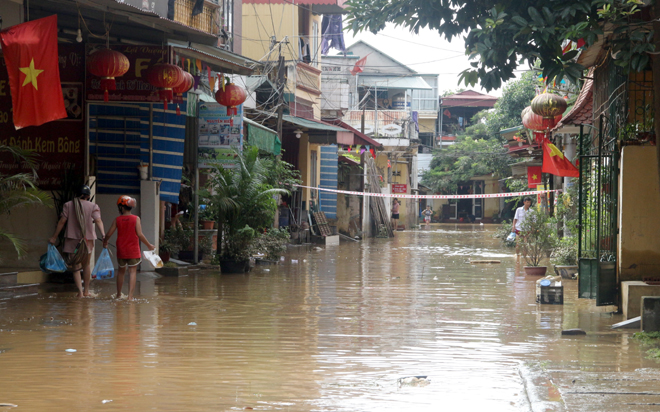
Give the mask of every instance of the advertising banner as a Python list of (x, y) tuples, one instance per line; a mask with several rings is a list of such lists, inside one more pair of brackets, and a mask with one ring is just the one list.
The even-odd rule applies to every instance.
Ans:
[(209, 168), (217, 166), (221, 166), (225, 168), (232, 168), (237, 166), (237, 156), (236, 152), (241, 150), (243, 143), (243, 105), (238, 106), (238, 114), (235, 116), (227, 116), (227, 108), (217, 103), (209, 102), (200, 102), (198, 111), (199, 119), (198, 142), (198, 168)]
[[(60, 190), (65, 169), (70, 170), (77, 175), (84, 174), (85, 144), (85, 132), (83, 90), (85, 71), (85, 54), (83, 45), (58, 44), (58, 60), (62, 92), (64, 97), (64, 104), (68, 118), (49, 122), (39, 126), (31, 126), (16, 130), (13, 123), (12, 110), (12, 101), (4, 59), (1, 59), (0, 72), (0, 144), (20, 147), (24, 149), (33, 150), (36, 155), (36, 170), (38, 175), (37, 186), (44, 190)], [(30, 173), (30, 168), (18, 162), (10, 156), (3, 155), (0, 159), (0, 174), (7, 175), (22, 173)]]

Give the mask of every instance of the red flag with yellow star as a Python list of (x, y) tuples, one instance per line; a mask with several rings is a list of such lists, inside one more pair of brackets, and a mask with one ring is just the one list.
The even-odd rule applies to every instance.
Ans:
[(579, 177), (579, 171), (564, 155), (555, 145), (546, 140), (543, 142), (543, 161), (542, 172), (565, 177)]
[(528, 187), (531, 188), (536, 188), (536, 186), (542, 182), (542, 167), (540, 166), (529, 166), (527, 167), (528, 179)]
[(58, 61), (57, 26), (57, 15), (48, 17), (16, 25), (0, 32), (0, 39), (8, 73), (12, 102), (14, 126), (18, 129), (29, 126), (37, 126), (55, 120), (67, 117), (60, 81)]

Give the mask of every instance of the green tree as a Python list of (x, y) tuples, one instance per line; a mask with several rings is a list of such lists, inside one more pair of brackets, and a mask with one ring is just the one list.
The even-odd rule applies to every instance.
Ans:
[[(14, 210), (22, 207), (34, 205), (44, 205), (48, 207), (52, 207), (52, 200), (46, 193), (39, 190), (36, 186), (36, 180), (37, 176), (34, 168), (36, 155), (30, 151), (24, 150), (14, 146), (0, 145), (0, 154), (13, 157), (14, 161), (28, 164), (32, 169), (32, 173), (26, 173), (11, 175), (0, 174), (0, 214), (8, 215)], [(22, 239), (9, 231), (0, 227), (0, 239), (9, 242), (19, 258), (23, 257), (25, 253), (25, 244)]]
[(521, 125), (521, 113), (524, 108), (530, 105), (531, 101), (536, 95), (536, 88), (539, 84), (537, 77), (536, 72), (531, 71), (523, 73), (520, 79), (508, 83), (504, 88), (503, 93), (494, 106), (494, 110), (486, 112), (484, 116), (487, 132), (490, 137), (500, 139), (500, 131), (504, 129)]
[[(449, 40), (463, 36), (466, 53), (473, 59), (472, 68), (461, 73), (460, 78), (467, 86), (478, 82), (487, 90), (497, 89), (507, 80), (514, 77), (514, 71), (522, 64), (535, 65), (537, 61), (549, 83), (567, 78), (576, 85), (585, 68), (574, 61), (579, 50), (562, 51), (566, 41), (584, 41), (587, 46), (593, 45), (600, 36), (606, 36), (605, 48), (616, 58), (615, 63), (628, 70), (641, 71), (646, 69), (653, 55), (654, 99), (654, 112), (660, 114), (660, 57), (655, 53), (655, 44), (660, 44), (660, 20), (642, 21), (644, 14), (639, 12), (644, 3), (640, 0), (554, 0), (540, 3), (536, 0), (496, 1), (468, 0), (346, 0), (348, 14), (347, 27), (354, 32), (366, 30), (376, 33), (384, 28), (386, 23), (390, 22), (418, 33), (421, 28), (435, 29)], [(652, 2), (652, 15), (660, 16), (660, 0)], [(660, 137), (660, 116), (655, 116), (655, 135)], [(660, 159), (660, 145), (656, 147)], [(657, 173), (660, 177), (660, 162)]]
[(510, 169), (508, 165), (509, 157), (499, 140), (491, 139), (480, 139), (476, 140), (466, 136), (464, 139), (449, 147), (435, 153), (430, 165), (430, 169), (423, 174), (422, 183), (436, 192), (448, 194), (456, 193), (459, 184), (467, 181), (476, 176), (491, 174), (502, 177), (510, 175)]
[(214, 194), (210, 196), (211, 206), (217, 216), (218, 230), (217, 250), (220, 259), (241, 260), (249, 258), (250, 247), (257, 233), (269, 227), (273, 221), (277, 205), (273, 195), (288, 193), (285, 189), (275, 188), (268, 183), (270, 164), (259, 158), (257, 146), (247, 146), (237, 157), (239, 166), (234, 169), (225, 169), (220, 166), (215, 168), (210, 175), (208, 185)]

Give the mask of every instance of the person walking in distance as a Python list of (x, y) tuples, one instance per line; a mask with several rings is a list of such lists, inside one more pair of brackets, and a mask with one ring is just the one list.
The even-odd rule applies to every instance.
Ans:
[[(512, 224), (512, 233), (519, 234), (522, 229), (522, 225), (526, 217), (529, 212), (532, 201), (531, 197), (525, 197), (523, 201), (523, 206), (517, 208), (514, 217)], [(518, 246), (516, 241), (516, 254), (519, 254)]]
[(74, 281), (78, 289), (78, 297), (90, 297), (91, 275), (90, 259), (94, 248), (94, 240), (97, 239), (94, 223), (104, 237), (105, 236), (103, 223), (101, 219), (101, 211), (97, 204), (90, 202), (91, 190), (86, 184), (79, 189), (78, 197), (65, 203), (54, 234), (48, 242), (55, 245), (62, 229), (66, 226), (63, 250), (65, 254), (67, 263), (74, 276)]
[(425, 224), (427, 228), (429, 227), (431, 222), (431, 218), (433, 214), (433, 212), (431, 209), (430, 205), (427, 205), (425, 210), (423, 212)]
[(393, 231), (396, 231), (398, 227), (399, 213), (400, 204), (397, 198), (396, 200), (396, 197), (393, 201), (392, 212), (392, 221)]
[(107, 247), (110, 238), (114, 233), (116, 229), (118, 233), (116, 242), (117, 256), (119, 268), (117, 275), (117, 293), (116, 297), (120, 298), (122, 294), (123, 284), (127, 268), (129, 272), (129, 289), (128, 300), (133, 301), (136, 282), (137, 267), (141, 261), (141, 256), (140, 241), (146, 245), (149, 250), (153, 250), (156, 248), (147, 240), (142, 231), (140, 217), (132, 215), (131, 211), (136, 205), (135, 199), (128, 196), (120, 196), (117, 202), (119, 215), (113, 222), (103, 241), (104, 248)]

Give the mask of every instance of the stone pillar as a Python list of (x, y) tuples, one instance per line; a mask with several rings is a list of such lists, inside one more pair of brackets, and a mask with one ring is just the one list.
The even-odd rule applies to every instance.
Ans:
[(643, 332), (660, 332), (660, 297), (654, 296), (643, 296), (641, 304), (642, 308), (641, 319), (641, 328)]
[[(140, 215), (142, 230), (148, 241), (156, 246), (156, 251), (158, 251), (159, 243), (159, 231), (160, 199), (158, 185), (158, 181), (142, 180), (140, 182)], [(141, 270), (153, 271), (155, 268), (147, 261), (144, 258), (141, 266)]]

